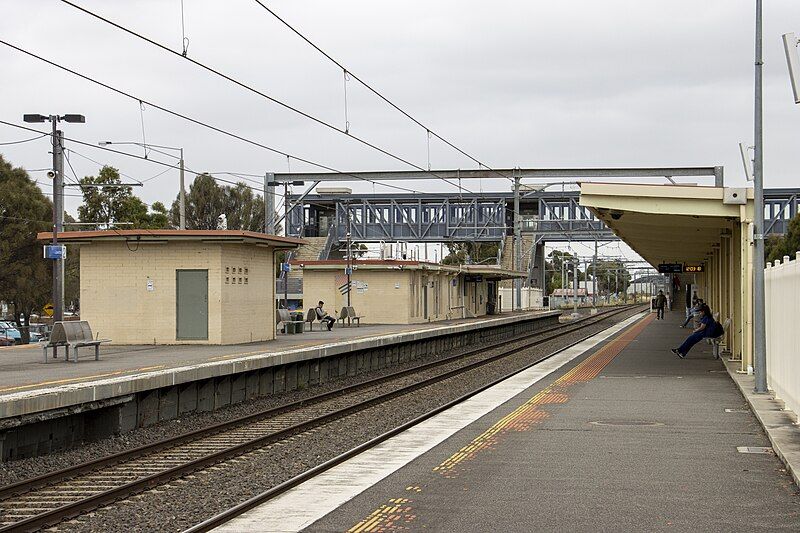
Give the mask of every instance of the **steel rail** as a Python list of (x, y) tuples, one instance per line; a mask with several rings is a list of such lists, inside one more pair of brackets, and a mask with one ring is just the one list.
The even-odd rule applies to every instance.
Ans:
[(333, 458), (255, 496), (184, 531), (183, 533), (204, 533), (222, 525), (251, 509), (258, 506), (308, 480), (379, 444), (444, 411), (548, 359), (596, 335), (592, 333), (552, 352), (521, 368), (508, 373), (495, 380), (431, 410)]
[[(498, 346), (513, 344), (557, 330), (558, 332), (521, 347), (515, 346), (494, 355), (343, 408), (304, 421), (184, 463), (112, 488), (3, 527), (0, 531), (28, 531), (59, 522), (133, 494), (153, 487), (230, 458), (267, 445), (381, 403), (498, 360), (520, 351), (568, 334), (629, 310), (633, 305), (588, 318), (569, 324), (577, 327), (561, 325), (535, 332), (504, 342)], [(20, 495), (24, 496), (42, 487), (48, 487), (59, 481), (69, 480), (87, 472), (95, 472), (106, 466), (123, 464), (129, 460), (139, 458), (195, 440), (199, 437), (210, 437), (283, 413), (316, 404), (388, 381), (456, 361), (492, 348), (484, 346), (448, 358), (423, 364), (374, 379), (224, 423), (194, 431), (172, 438), (31, 479), (3, 488), (1, 493), (14, 496), (4, 499), (2, 504)]]

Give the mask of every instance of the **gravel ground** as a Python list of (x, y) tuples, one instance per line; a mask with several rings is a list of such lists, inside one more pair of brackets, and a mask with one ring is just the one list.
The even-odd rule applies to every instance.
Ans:
[[(233, 462), (204, 470), (189, 477), (141, 494), (112, 507), (103, 508), (72, 521), (61, 524), (53, 530), (90, 532), (178, 532), (261, 492), (394, 427), (474, 389), (478, 385), (497, 378), (592, 332), (601, 330), (635, 313), (630, 311), (596, 325), (526, 350), (516, 357), (504, 359), (449, 380), (358, 413), (294, 437), (290, 440), (241, 456)], [(322, 392), (323, 387), (316, 387), (311, 391), (303, 391), (271, 398), (272, 404), (260, 401), (242, 405), (216, 413), (215, 419), (224, 418), (223, 414), (251, 412), (266, 405), (275, 405), (286, 402), (289, 396), (298, 398), (303, 394)], [(88, 446), (92, 453), (108, 454), (107, 441)], [(174, 424), (165, 424), (160, 427), (159, 438), (174, 428)], [(185, 431), (191, 424), (202, 425), (193, 418), (190, 423), (184, 420), (178, 428)], [(349, 380), (340, 380), (326, 386), (334, 388)], [(103, 453), (94, 450), (94, 446), (105, 447)], [(136, 439), (145, 439), (137, 433), (130, 436)]]
[[(387, 369), (383, 369), (348, 377), (337, 378), (324, 384), (274, 395), (230, 406), (211, 412), (193, 413), (186, 416), (98, 441), (88, 442), (75, 449), (55, 453), (45, 456), (29, 458), (0, 464), (0, 486), (6, 485), (73, 466), (113, 454), (131, 449), (247, 415), (288, 404), (349, 385), (353, 385), (381, 376)], [(397, 365), (390, 368), (392, 372), (417, 366), (423, 363), (450, 356), (458, 351), (451, 351)]]

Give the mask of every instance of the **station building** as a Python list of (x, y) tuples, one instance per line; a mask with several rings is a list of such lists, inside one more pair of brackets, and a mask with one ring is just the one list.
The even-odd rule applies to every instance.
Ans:
[[(58, 241), (70, 245), (80, 245), (80, 297), (81, 319), (88, 321), (94, 332), (116, 344), (230, 344), (269, 340), (275, 338), (275, 250), (292, 249), (302, 244), (302, 240), (246, 231), (224, 230), (110, 230), (106, 231), (74, 231), (59, 233)], [(42, 233), (39, 239), (52, 239), (52, 234)]]
[(581, 184), (580, 205), (587, 207), (617, 235), (654, 267), (666, 263), (683, 264), (683, 283), (691, 283), (722, 323), (730, 319), (724, 338), (724, 346), (734, 359), (741, 359), (742, 371), (752, 366), (753, 344), (752, 279), (754, 202), (752, 189), (743, 188), (667, 185), (619, 184), (587, 182)]
[[(350, 304), (368, 323), (387, 324), (411, 324), (495, 314), (503, 307), (498, 295), (499, 280), (527, 277), (527, 273), (505, 270), (498, 267), (475, 265), (452, 266), (418, 261), (396, 260), (354, 260), (350, 282)], [(293, 263), (293, 268), (301, 268), (303, 276), (304, 305), (310, 309), (322, 300), (328, 312), (332, 315), (348, 304), (347, 291), (346, 260), (318, 260)]]

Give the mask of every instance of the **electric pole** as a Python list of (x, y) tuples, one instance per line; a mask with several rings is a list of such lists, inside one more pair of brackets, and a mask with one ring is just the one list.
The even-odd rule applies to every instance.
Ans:
[(351, 292), (352, 288), (351, 284), (352, 266), (351, 241), (351, 224), (349, 206), (349, 202), (346, 202), (345, 206), (347, 219), (346, 220), (346, 260), (347, 302), (347, 306), (351, 307)]
[(179, 227), (182, 231), (186, 229), (186, 216), (185, 203), (186, 199), (185, 190), (184, 167), (184, 159), (183, 148), (180, 148), (179, 173), (180, 188), (179, 191)]
[(763, 68), (762, 47), (762, 0), (756, 0), (755, 63), (755, 106), (754, 121), (755, 137), (754, 168), (754, 256), (753, 260), (754, 280), (754, 322), (754, 356), (755, 392), (760, 393), (767, 393), (765, 321), (764, 238), (763, 168), (763, 106), (762, 95), (763, 87), (762, 72)]
[(58, 122), (63, 121), (69, 123), (85, 123), (85, 116), (78, 114), (52, 115), (24, 114), (23, 121), (29, 123), (42, 123), (48, 121), (52, 124), (52, 141), (53, 215), (52, 250), (50, 254), (45, 254), (47, 258), (53, 260), (52, 276), (53, 280), (52, 295), (54, 311), (53, 318), (54, 322), (64, 320), (64, 267), (65, 249), (58, 249), (58, 233), (63, 231), (64, 203), (63, 161), (64, 157), (63, 132), (58, 129)]
[[(514, 233), (514, 271), (521, 271), (521, 251), (522, 246), (521, 229), (520, 204), (520, 177), (514, 177), (514, 211), (513, 215)], [(522, 283), (521, 279), (515, 277), (514, 282), (515, 303), (514, 310), (521, 310)]]
[(264, 192), (265, 214), (265, 233), (275, 235), (276, 230), (275, 225), (276, 220), (274, 186), (274, 173), (266, 173), (264, 181)]

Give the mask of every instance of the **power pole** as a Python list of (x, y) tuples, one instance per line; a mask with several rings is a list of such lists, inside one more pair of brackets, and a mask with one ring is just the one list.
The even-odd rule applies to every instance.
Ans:
[(753, 260), (754, 278), (754, 358), (755, 392), (760, 393), (767, 393), (765, 321), (764, 249), (763, 164), (763, 106), (762, 95), (763, 87), (762, 72), (763, 68), (762, 47), (762, 0), (756, 0), (755, 63), (755, 110), (754, 195), (754, 256)]
[(345, 206), (346, 212), (346, 247), (347, 245), (346, 254), (346, 267), (347, 289), (347, 306), (351, 307), (351, 292), (352, 288), (351, 283), (352, 268), (351, 239), (351, 224), (349, 206), (349, 202), (347, 202)]
[(573, 317), (576, 317), (578, 314), (577, 310), (578, 304), (578, 265), (579, 261), (577, 259), (573, 262), (574, 274), (573, 272), (574, 282), (574, 302)]
[[(513, 216), (514, 230), (514, 271), (521, 271), (521, 251), (522, 246), (521, 231), (520, 202), (520, 177), (514, 177), (514, 212)], [(513, 307), (516, 310), (521, 310), (522, 283), (521, 279), (515, 277), (514, 282), (515, 303)]]
[(264, 190), (265, 216), (265, 233), (272, 235), (274, 235), (276, 231), (275, 224), (276, 220), (274, 186), (269, 184), (274, 181), (274, 173), (266, 173), (264, 180)]
[[(57, 128), (58, 117), (54, 115), (50, 117), (52, 125), (53, 163), (54, 174), (53, 183), (53, 246), (58, 246), (58, 233), (63, 232), (64, 198), (64, 188), (63, 177), (64, 163), (63, 132)], [(54, 321), (64, 321), (64, 258), (58, 258), (53, 261), (53, 287)]]
[(597, 293), (596, 272), (597, 255), (598, 249), (598, 243), (596, 238), (594, 242), (594, 247), (593, 270), (593, 297), (592, 299), (593, 303), (593, 307), (596, 307), (597, 298), (596, 293)]
[(289, 219), (289, 183), (284, 181), (284, 222), (285, 228), (284, 235), (288, 237), (289, 235), (290, 222)]
[(186, 197), (185, 190), (184, 167), (184, 159), (183, 148), (180, 148), (179, 173), (180, 188), (179, 193), (179, 227), (182, 231), (186, 229), (186, 212), (185, 205)]

